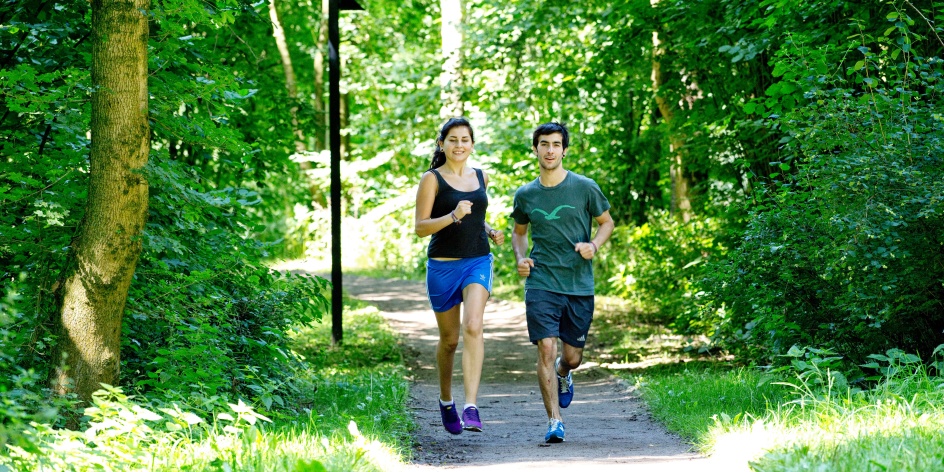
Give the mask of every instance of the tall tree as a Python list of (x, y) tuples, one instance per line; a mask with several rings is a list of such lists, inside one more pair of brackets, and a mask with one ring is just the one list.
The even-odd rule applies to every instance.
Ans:
[(325, 88), (324, 71), (325, 73), (324, 53), (327, 49), (328, 43), (328, 30), (329, 0), (322, 0), (321, 4), (322, 8), (322, 12), (319, 23), (318, 35), (313, 54), (313, 66), (314, 72), (313, 91), (315, 112), (319, 118), (315, 121), (321, 125), (322, 133), (316, 133), (315, 150), (320, 151), (326, 150), (329, 139), (328, 135), (329, 131), (328, 115), (324, 100)]
[(464, 111), (461, 95), (461, 67), (462, 33), (460, 29), (462, 18), (462, 0), (440, 0), (442, 20), (441, 25), (442, 48), (443, 64), (440, 79), (442, 107), (440, 113), (442, 118), (463, 115)]
[[(660, 89), (665, 85), (665, 75), (661, 59), (665, 54), (665, 48), (659, 35), (659, 31), (653, 31), (652, 36), (653, 47), (652, 52), (652, 85), (658, 109), (669, 134), (669, 147), (668, 158), (670, 162), (670, 174), (672, 182), (672, 209), (682, 221), (688, 222), (692, 215), (692, 207), (690, 199), (691, 184), (686, 174), (685, 164), (683, 160), (683, 152), (684, 140), (678, 132), (673, 130), (675, 118), (675, 110), (664, 93)], [(650, 0), (654, 8), (660, 0)]]
[(86, 401), (101, 383), (116, 384), (119, 372), (121, 324), (129, 287), (142, 247), (140, 237), (145, 223), (148, 204), (148, 183), (142, 171), (147, 162), (150, 146), (148, 115), (147, 60), (148, 23), (146, 13), (150, 6), (149, 0), (91, 0), (92, 36), (92, 76), (90, 169), (86, 212), (73, 242), (71, 259), (63, 275), (59, 351), (65, 358), (64, 368), (56, 369), (52, 385), (60, 393), (73, 391)]
[(272, 26), (272, 33), (277, 45), (281, 60), (285, 77), (286, 87), (289, 99), (292, 103), (289, 111), (290, 111), (293, 134), (295, 138), (295, 152), (302, 152), (306, 150), (303, 133), (299, 126), (298, 115), (298, 95), (296, 77), (292, 60), (289, 51), (284, 30), (277, 11), (276, 0), (269, 0), (269, 13)]

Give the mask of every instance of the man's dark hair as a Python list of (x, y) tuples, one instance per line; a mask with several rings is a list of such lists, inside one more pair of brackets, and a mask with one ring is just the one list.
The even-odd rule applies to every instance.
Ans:
[(532, 143), (533, 141), (533, 147), (537, 147), (539, 138), (540, 136), (549, 135), (555, 133), (560, 133), (562, 136), (562, 145), (565, 150), (569, 147), (569, 134), (567, 128), (562, 124), (558, 122), (551, 122), (540, 125), (536, 128), (533, 134)]

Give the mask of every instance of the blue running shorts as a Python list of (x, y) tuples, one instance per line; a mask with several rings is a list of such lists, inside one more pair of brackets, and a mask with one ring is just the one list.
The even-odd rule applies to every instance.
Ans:
[(525, 294), (526, 316), (530, 341), (535, 345), (539, 340), (551, 337), (557, 337), (569, 345), (579, 348), (584, 348), (586, 339), (593, 318), (594, 306), (594, 296), (570, 295), (535, 289), (528, 289)]
[(489, 254), (484, 256), (445, 261), (431, 259), (427, 260), (427, 277), (426, 281), (428, 298), (434, 312), (445, 312), (462, 302), (462, 290), (471, 283), (477, 283), (485, 287), (488, 292), (492, 292), (492, 270), (493, 256)]

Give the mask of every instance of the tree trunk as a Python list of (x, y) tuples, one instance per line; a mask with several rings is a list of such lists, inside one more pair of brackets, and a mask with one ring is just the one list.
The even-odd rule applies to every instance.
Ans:
[(350, 149), (350, 134), (348, 129), (349, 123), (349, 103), (350, 97), (348, 93), (342, 93), (340, 102), (341, 110), (341, 129), (345, 131), (341, 137), (341, 159), (348, 162), (350, 159), (349, 153)]
[(269, 13), (273, 28), (273, 35), (280, 55), (286, 82), (287, 93), (292, 104), (290, 111), (291, 120), (296, 152), (304, 152), (306, 148), (304, 135), (300, 129), (297, 116), (298, 108), (298, 98), (296, 78), (290, 54), (288, 49), (284, 30), (279, 19), (276, 7), (276, 0), (269, 0)]
[(121, 323), (129, 287), (141, 250), (140, 236), (146, 220), (148, 199), (148, 184), (142, 170), (147, 162), (150, 148), (148, 119), (147, 58), (148, 24), (145, 14), (150, 0), (92, 0), (92, 57), (91, 138), (89, 188), (86, 212), (73, 243), (69, 264), (64, 276), (58, 349), (65, 358), (65, 369), (58, 367), (52, 385), (58, 393), (75, 392), (82, 400), (88, 400), (101, 383), (116, 385), (119, 373)]
[(463, 40), (460, 28), (462, 20), (463, 5), (461, 0), (440, 0), (442, 20), (441, 25), (443, 66), (440, 81), (442, 106), (440, 112), (442, 118), (461, 116), (465, 113), (461, 97), (462, 78), (461, 73), (461, 52)]
[(324, 61), (324, 52), (328, 46), (328, 30), (329, 0), (322, 0), (322, 13), (318, 37), (313, 59), (314, 75), (314, 86), (315, 108), (317, 114), (321, 119), (317, 121), (321, 126), (320, 134), (316, 132), (315, 151), (322, 151), (327, 149), (329, 140), (329, 133), (328, 114), (325, 106), (324, 95), (325, 94), (324, 79), (325, 66)]
[[(692, 213), (690, 197), (691, 182), (685, 172), (685, 165), (683, 158), (682, 148), (685, 140), (676, 132), (671, 131), (674, 117), (674, 110), (660, 90), (664, 82), (663, 74), (660, 59), (665, 53), (657, 31), (653, 31), (652, 83), (657, 105), (666, 127), (670, 130), (669, 144), (670, 174), (672, 182), (672, 210), (685, 222), (691, 221)], [(657, 4), (659, 0), (651, 0), (653, 7)]]
[[(276, 0), (269, 0), (269, 13), (273, 28), (273, 35), (282, 63), (288, 97), (292, 101), (292, 106), (289, 111), (293, 130), (295, 153), (301, 153), (307, 151), (305, 135), (300, 126), (298, 119), (298, 99), (297, 82), (293, 64), (287, 45), (286, 37), (277, 12)], [(309, 193), (313, 204), (326, 206), (326, 198), (322, 189), (313, 182), (309, 182)], [(309, 161), (300, 161), (299, 166), (307, 178), (307, 172), (313, 168)], [(323, 100), (320, 96), (320, 92), (316, 90), (316, 107), (319, 111), (323, 111)], [(318, 82), (318, 71), (317, 64), (321, 56), (320, 49), (316, 54), (315, 60), (316, 64), (316, 82)], [(319, 133), (314, 132), (316, 150), (323, 150), (319, 147)]]

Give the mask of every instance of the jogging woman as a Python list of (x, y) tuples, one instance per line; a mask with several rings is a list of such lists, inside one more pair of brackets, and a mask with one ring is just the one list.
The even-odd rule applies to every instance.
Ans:
[[(427, 294), (438, 323), (439, 339), (436, 352), (440, 390), (439, 404), (444, 428), (451, 434), (459, 434), (464, 430), (482, 432), (482, 424), (476, 404), (484, 356), (483, 321), (485, 305), (492, 289), (492, 256), (490, 252), (489, 239), (499, 246), (504, 242), (504, 233), (485, 223), (488, 177), (482, 170), (470, 167), (467, 162), (474, 148), (474, 136), (471, 124), (465, 118), (452, 118), (445, 123), (438, 136), (430, 167), (421, 179), (416, 198), (415, 231), (419, 237), (431, 236), (427, 252)], [(461, 332), (463, 340), (462, 366), (465, 400), (460, 418), (452, 392), (453, 364)]]

